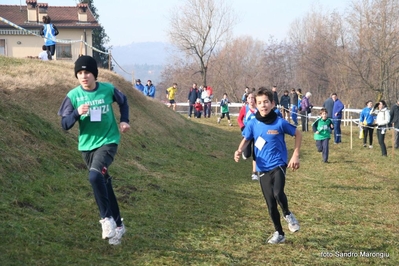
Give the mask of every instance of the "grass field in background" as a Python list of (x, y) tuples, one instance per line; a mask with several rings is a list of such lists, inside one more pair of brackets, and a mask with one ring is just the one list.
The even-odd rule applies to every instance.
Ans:
[[(233, 154), (241, 140), (240, 131), (235, 120), (233, 128), (227, 125), (227, 120), (217, 125), (215, 116), (210, 119), (189, 119), (168, 109), (162, 104), (144, 97), (131, 88), (131, 84), (109, 71), (100, 70), (99, 77), (112, 82), (129, 97), (132, 130), (123, 136), (114, 164), (109, 169), (114, 178), (114, 186), (127, 231), (120, 246), (111, 246), (102, 239), (97, 207), (92, 194), (85, 167), (77, 148), (77, 128), (65, 133), (59, 126), (58, 108), (67, 91), (77, 85), (72, 66), (65, 63), (51, 62), (46, 65), (33, 60), (7, 60), (0, 57), (0, 93), (0, 194), (0, 236), (0, 265), (399, 265), (398, 235), (399, 193), (397, 164), (399, 159), (399, 152), (391, 153), (390, 130), (387, 136), (388, 158), (382, 157), (376, 138), (373, 149), (363, 148), (355, 131), (351, 150), (350, 127), (343, 127), (343, 144), (330, 146), (330, 163), (324, 164), (315, 146), (312, 132), (304, 133), (301, 152), (301, 167), (297, 172), (287, 171), (286, 191), (290, 208), (300, 222), (301, 230), (291, 234), (282, 219), (287, 241), (279, 246), (265, 243), (274, 231), (258, 182), (251, 181), (251, 160), (233, 162)], [(291, 155), (295, 139), (286, 136), (288, 150)], [(29, 84), (17, 79), (29, 76), (33, 77)], [(53, 80), (41, 79), (40, 75), (55, 75)]]

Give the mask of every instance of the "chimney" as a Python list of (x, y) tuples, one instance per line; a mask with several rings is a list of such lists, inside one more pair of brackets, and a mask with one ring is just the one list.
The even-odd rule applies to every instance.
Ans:
[(38, 16), (39, 22), (42, 22), (43, 16), (47, 16), (48, 12), (47, 9), (48, 11), (48, 4), (46, 3), (39, 3), (37, 4), (38, 8)]
[(28, 22), (38, 22), (37, 4), (37, 1), (35, 0), (26, 0), (27, 8)]
[(78, 22), (87, 22), (88, 20), (87, 15), (87, 11), (88, 5), (85, 3), (81, 3), (77, 5), (78, 9)]

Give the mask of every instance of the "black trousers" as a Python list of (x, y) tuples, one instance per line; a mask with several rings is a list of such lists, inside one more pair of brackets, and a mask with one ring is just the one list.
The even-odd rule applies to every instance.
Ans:
[(284, 235), (280, 219), (280, 214), (278, 210), (278, 204), (283, 212), (284, 216), (291, 214), (288, 208), (288, 202), (285, 192), (284, 194), (285, 180), (286, 166), (279, 166), (272, 170), (267, 172), (260, 172), (259, 175), (261, 189), (267, 205), (269, 214), (275, 227), (275, 231), (278, 231), (280, 235)]
[(378, 128), (377, 131), (377, 136), (379, 145), (380, 145), (382, 156), (387, 156), (387, 151), (386, 146), (384, 141), (385, 139), (386, 128)]
[(301, 111), (300, 113), (301, 117), (302, 129), (302, 131), (308, 131), (308, 119), (307, 112), (305, 111)]
[(369, 145), (372, 145), (373, 143), (373, 135), (374, 127), (373, 129), (372, 125), (368, 125), (368, 126), (363, 127), (363, 132), (364, 136), (363, 140), (363, 144), (366, 144), (367, 142), (367, 138), (369, 135)]

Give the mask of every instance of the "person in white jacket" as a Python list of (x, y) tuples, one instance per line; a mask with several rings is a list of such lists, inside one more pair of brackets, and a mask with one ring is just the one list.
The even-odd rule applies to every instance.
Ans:
[(380, 146), (382, 154), (382, 156), (387, 156), (387, 151), (386, 146), (384, 141), (385, 139), (385, 134), (388, 128), (388, 126), (390, 119), (390, 113), (388, 109), (385, 101), (381, 100), (380, 102), (375, 104), (374, 108), (370, 111), (372, 115), (376, 115), (377, 133), (378, 142)]

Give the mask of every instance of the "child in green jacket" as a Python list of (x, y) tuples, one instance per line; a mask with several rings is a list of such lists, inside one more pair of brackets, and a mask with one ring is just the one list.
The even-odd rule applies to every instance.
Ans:
[(322, 154), (323, 162), (328, 163), (329, 143), (331, 131), (332, 130), (334, 129), (333, 123), (332, 123), (331, 119), (327, 118), (328, 113), (326, 109), (322, 108), (320, 112), (321, 117), (316, 120), (312, 125), (313, 130), (314, 134), (314, 138), (316, 141), (316, 146), (318, 150), (318, 152), (322, 152)]

